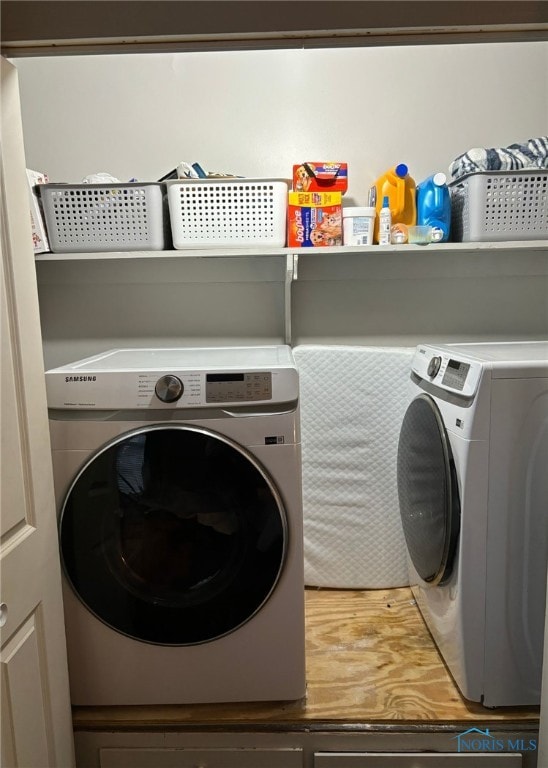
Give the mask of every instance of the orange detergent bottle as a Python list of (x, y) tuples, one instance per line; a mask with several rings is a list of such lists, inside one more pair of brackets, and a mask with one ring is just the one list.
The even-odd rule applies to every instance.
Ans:
[(375, 181), (376, 193), (376, 206), (377, 214), (374, 232), (374, 242), (379, 243), (379, 216), (384, 198), (388, 196), (392, 225), (400, 223), (410, 226), (416, 225), (417, 218), (416, 197), (416, 183), (409, 174), (407, 165), (402, 163), (389, 170)]

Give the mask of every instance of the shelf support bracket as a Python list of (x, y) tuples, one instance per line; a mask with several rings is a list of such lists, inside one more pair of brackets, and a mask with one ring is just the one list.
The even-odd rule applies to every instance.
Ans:
[(291, 315), (292, 293), (291, 288), (293, 281), (298, 278), (298, 254), (290, 253), (286, 255), (286, 264), (284, 294), (284, 340), (285, 344), (291, 345), (292, 341), (292, 330)]

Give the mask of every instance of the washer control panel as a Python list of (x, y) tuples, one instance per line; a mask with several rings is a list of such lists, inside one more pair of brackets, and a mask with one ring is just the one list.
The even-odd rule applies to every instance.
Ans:
[(137, 372), (95, 372), (84, 375), (61, 375), (49, 374), (46, 379), (49, 408), (105, 409), (175, 409), (217, 407), (248, 404), (297, 402), (298, 396), (298, 374), (295, 368), (282, 368), (277, 370), (211, 371), (191, 371), (175, 370), (171, 372), (161, 370)]
[(416, 375), (440, 388), (469, 397), (473, 396), (477, 389), (481, 375), (482, 368), (480, 364), (474, 361), (458, 358), (453, 354), (449, 354), (442, 350), (420, 345), (415, 352), (412, 364), (412, 370)]
[(470, 364), (450, 358), (447, 362), (444, 375), (443, 374), (442, 384), (446, 386), (459, 391), (463, 391), (470, 368)]
[[(125, 407), (149, 408), (197, 406), (202, 405), (203, 397), (202, 375), (194, 372), (187, 372), (165, 373), (153, 371), (126, 375), (123, 386), (126, 394), (126, 402)], [(132, 380), (133, 376), (136, 384), (136, 392), (132, 387)]]
[(162, 402), (169, 403), (176, 402), (182, 395), (184, 391), (184, 383), (176, 376), (168, 374), (157, 380), (155, 387), (155, 394)]
[(249, 402), (271, 400), (272, 396), (272, 372), (227, 373), (208, 373), (205, 378), (206, 384), (206, 403), (214, 403)]
[(263, 403), (271, 407), (281, 404), (296, 407), (299, 397), (299, 376), (289, 347), (282, 345), (268, 345), (261, 347), (178, 348), (134, 348), (109, 350), (98, 355), (46, 371), (46, 386), (49, 409), (146, 410), (224, 409), (238, 411), (246, 406), (258, 406)]

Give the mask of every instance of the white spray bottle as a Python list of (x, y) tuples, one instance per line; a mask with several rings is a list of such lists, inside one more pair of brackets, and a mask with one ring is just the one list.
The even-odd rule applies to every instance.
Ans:
[(389, 197), (384, 195), (382, 207), (379, 213), (379, 245), (391, 245), (391, 221), (392, 219), (389, 204)]

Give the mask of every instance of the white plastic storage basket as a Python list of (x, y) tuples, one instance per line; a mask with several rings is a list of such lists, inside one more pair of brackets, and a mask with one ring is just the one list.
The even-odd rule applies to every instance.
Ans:
[(518, 172), (512, 171), (481, 172), (467, 175), (450, 184), (452, 213), (451, 231), (453, 239), (457, 241), (504, 241), (545, 239), (548, 235), (548, 171), (540, 170), (523, 170)]
[(249, 246), (267, 246), (284, 247), (286, 240), (286, 223), (289, 182), (285, 180), (251, 179), (221, 179), (184, 180), (167, 182), (168, 200), (174, 249)]
[(147, 250), (162, 250), (165, 244), (164, 187), (158, 183), (145, 183), (91, 184), (45, 184), (39, 186), (43, 210), (52, 252), (91, 252)]

